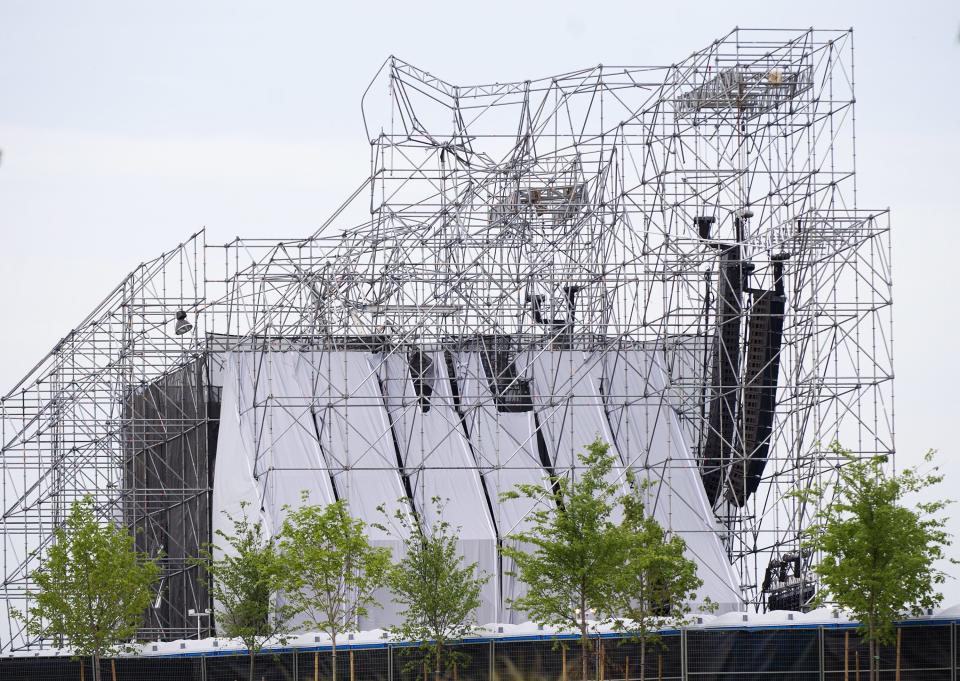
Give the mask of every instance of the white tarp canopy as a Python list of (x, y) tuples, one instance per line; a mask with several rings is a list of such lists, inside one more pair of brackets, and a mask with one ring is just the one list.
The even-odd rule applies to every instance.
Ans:
[[(213, 497), (213, 530), (230, 528), (223, 512), (239, 515), (242, 500), (271, 533), (283, 519), (283, 505), (299, 505), (302, 490), (308, 490), (311, 504), (346, 499), (352, 514), (370, 524), (388, 521), (377, 507), (405, 511), (407, 493), (427, 524), (437, 522), (431, 498), (448, 499), (443, 518), (458, 530), (458, 545), (463, 557), (491, 574), (476, 621), (522, 622), (528, 618), (509, 609), (509, 602), (523, 593), (523, 585), (507, 574), (514, 567), (498, 557), (497, 542), (526, 527), (532, 504), (528, 499), (500, 501), (500, 495), (520, 484), (545, 485), (544, 458), (559, 471), (568, 469), (585, 446), (598, 437), (608, 442), (619, 461), (655, 483), (649, 490), (648, 507), (662, 524), (683, 537), (705, 583), (701, 594), (720, 604), (721, 611), (739, 608), (739, 585), (728, 560), (688, 442), (667, 396), (671, 392), (661, 352), (640, 349), (602, 353), (545, 350), (528, 352), (516, 357), (519, 373), (529, 379), (533, 411), (498, 411), (479, 352), (423, 352), (413, 362), (407, 353), (373, 353), (356, 350), (321, 352), (234, 352), (223, 356), (223, 392)], [(396, 611), (384, 593), (380, 595), (385, 607), (359, 624), (365, 629), (395, 623)], [(403, 545), (396, 535), (370, 527), (371, 539), (399, 556)], [(613, 476), (623, 483), (625, 471), (620, 466)]]
[(667, 376), (661, 353), (644, 350), (628, 350), (606, 355), (605, 379), (609, 415), (615, 441), (628, 464), (644, 478), (653, 483), (647, 490), (646, 506), (663, 526), (680, 535), (686, 541), (689, 557), (697, 562), (699, 578), (704, 582), (700, 596), (707, 596), (718, 605), (718, 612), (739, 610), (741, 597), (737, 579), (719, 537), (719, 530), (700, 478), (699, 469), (686, 442), (674, 409), (665, 401)]
[[(491, 498), (495, 525), (502, 542), (518, 545), (509, 535), (529, 529), (529, 514), (535, 505), (534, 501), (524, 497), (502, 501), (501, 495), (514, 489), (519, 484), (541, 486), (546, 494), (549, 479), (541, 461), (538, 449), (534, 415), (532, 411), (520, 412), (498, 411), (478, 352), (457, 353), (454, 360), (465, 424), (489, 494)], [(503, 556), (501, 567), (501, 622), (514, 623), (525, 621), (525, 616), (509, 607), (510, 602), (526, 593), (524, 585), (513, 573), (517, 567), (511, 559)]]
[[(352, 514), (366, 523), (368, 535), (374, 545), (389, 548), (395, 561), (401, 557), (404, 528), (391, 520), (396, 512), (405, 513), (409, 508), (401, 499), (407, 495), (398, 467), (393, 435), (371, 356), (360, 352), (310, 353), (312, 389), (309, 393), (313, 396), (320, 443), (326, 459), (338, 498), (346, 500)], [(397, 610), (387, 590), (374, 594), (381, 607), (371, 610), (359, 626), (372, 627), (398, 623)], [(390, 527), (387, 533), (375, 525)]]
[[(390, 535), (372, 525), (389, 520), (377, 508), (382, 505), (389, 515), (403, 506), (404, 489), (397, 466), (394, 442), (377, 379), (366, 354), (353, 352), (307, 353), (292, 352), (260, 353), (239, 352), (227, 355), (224, 362), (224, 381), (213, 495), (213, 529), (233, 530), (224, 512), (239, 518), (241, 502), (247, 502), (252, 519), (261, 520), (268, 532), (276, 532), (282, 520), (283, 505), (300, 506), (302, 491), (310, 492), (308, 502), (325, 504), (337, 499), (347, 500), (351, 514), (368, 524), (368, 533), (375, 545), (389, 547), (396, 558), (401, 554), (400, 527)], [(372, 613), (360, 626), (396, 622), (396, 611), (385, 592), (378, 595), (383, 608)]]
[[(392, 353), (382, 357), (379, 374), (403, 463), (409, 477), (414, 506), (429, 527), (445, 520), (456, 532), (461, 553), (467, 564), (475, 563), (491, 577), (481, 592), (481, 606), (477, 616), (480, 622), (495, 621), (499, 616), (499, 571), (497, 567), (497, 540), (483, 483), (460, 417), (454, 407), (451, 384), (443, 352), (425, 353), (424, 379), (431, 387), (431, 395), (423, 399), (416, 393), (407, 356)], [(438, 517), (435, 498), (443, 505), (443, 518)]]
[[(551, 462), (558, 474), (562, 471), (579, 466), (578, 455), (583, 452), (586, 446), (598, 438), (610, 445), (610, 452), (622, 464), (605, 411), (605, 404), (600, 385), (603, 368), (599, 354), (576, 351), (558, 351), (536, 350), (525, 354), (522, 359), (533, 380), (533, 400), (548, 449)], [(621, 469), (615, 472), (616, 481), (624, 482)]]

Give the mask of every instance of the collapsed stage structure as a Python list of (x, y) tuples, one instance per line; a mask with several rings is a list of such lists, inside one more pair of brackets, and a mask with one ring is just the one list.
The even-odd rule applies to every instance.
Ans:
[[(256, 239), (209, 245), (203, 232), (134, 271), (2, 399), (2, 602), (22, 610), (29, 602), (31, 575), (73, 500), (92, 494), (103, 516), (129, 526), (140, 549), (159, 556), (164, 573), (141, 635), (177, 639), (197, 631), (192, 612), (211, 607), (204, 579), (191, 560), (242, 503), (273, 532), (287, 503), (346, 501), (355, 517), (384, 523), (381, 510), (415, 509), (433, 524), (432, 498), (448, 499), (443, 517), (459, 529), (461, 552), (493, 576), (484, 589), (479, 622), (520, 622), (509, 601), (523, 592), (498, 548), (527, 523), (532, 502), (500, 498), (518, 483), (548, 486), (551, 476), (576, 475), (577, 453), (597, 437), (609, 443), (618, 464), (612, 476), (625, 487), (628, 468), (649, 481), (648, 509), (685, 541), (705, 583), (701, 593), (727, 610), (801, 608), (811, 596), (810, 556), (799, 545), (809, 510), (789, 492), (830, 479), (838, 463), (828, 447), (837, 438), (859, 455), (893, 454), (890, 243), (887, 213), (856, 208), (852, 32), (738, 29), (669, 67), (600, 66), (542, 79), (474, 86), (455, 86), (393, 57), (387, 60), (364, 95), (363, 111), (371, 157), (371, 175), (313, 236), (271, 243)], [(34, 645), (14, 619), (0, 633), (4, 650)], [(396, 616), (387, 604), (359, 626), (380, 626)], [(399, 551), (397, 534), (370, 528), (375, 541)]]

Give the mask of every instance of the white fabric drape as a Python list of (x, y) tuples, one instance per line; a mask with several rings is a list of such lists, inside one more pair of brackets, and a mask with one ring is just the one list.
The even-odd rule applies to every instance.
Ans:
[[(546, 486), (547, 474), (541, 463), (536, 427), (539, 422), (547, 457), (559, 473), (570, 469), (583, 448), (598, 436), (609, 443), (620, 464), (611, 477), (622, 484), (626, 465), (655, 483), (648, 492), (648, 508), (663, 525), (683, 537), (705, 583), (701, 593), (728, 610), (739, 607), (739, 585), (730, 565), (688, 441), (677, 416), (662, 353), (639, 349), (594, 354), (578, 351), (533, 351), (517, 356), (517, 369), (531, 381), (532, 412), (498, 412), (479, 352), (464, 352), (451, 355), (459, 399), (459, 414), (444, 353), (431, 351), (429, 410), (417, 397), (406, 354), (373, 354), (361, 351), (234, 353), (223, 356), (223, 391), (213, 495), (213, 528), (231, 531), (225, 512), (239, 517), (241, 502), (249, 502), (248, 514), (274, 533), (282, 521), (284, 504), (298, 505), (302, 489), (308, 491), (311, 504), (346, 499), (352, 514), (368, 523), (392, 524), (388, 515), (408, 510), (403, 473), (407, 476), (414, 503), (428, 525), (437, 522), (431, 497), (447, 500), (444, 519), (458, 529), (460, 554), (493, 576), (483, 591), (478, 621), (513, 623), (527, 619), (508, 604), (524, 593), (524, 585), (505, 573), (514, 568), (498, 558), (498, 541), (527, 526), (532, 503), (526, 499), (501, 501), (499, 496), (521, 483)], [(364, 630), (397, 622), (397, 612), (387, 593), (377, 594), (384, 606), (359, 623)], [(369, 526), (370, 539), (400, 557), (403, 544), (396, 534)]]
[(647, 491), (647, 507), (662, 526), (681, 536), (686, 541), (689, 557), (698, 564), (698, 575), (704, 582), (699, 597), (708, 597), (718, 605), (720, 612), (739, 609), (740, 597), (739, 583), (720, 540), (719, 528), (705, 494), (697, 464), (686, 441), (673, 407), (667, 400), (667, 380), (662, 353), (651, 350), (625, 350), (605, 357), (605, 381), (609, 414), (615, 440), (630, 466), (642, 477), (654, 483)]
[[(402, 557), (404, 530), (394, 519), (395, 512), (408, 512), (408, 505), (402, 500), (406, 495), (397, 463), (397, 456), (390, 424), (374, 367), (377, 363), (370, 353), (340, 351), (309, 353), (311, 365), (309, 394), (313, 397), (321, 447), (329, 464), (338, 498), (346, 500), (352, 516), (364, 520), (372, 545), (389, 548), (395, 561)], [(360, 622), (360, 628), (369, 629), (399, 623), (398, 610), (387, 589), (382, 589), (374, 595), (380, 606), (373, 608)]]
[(445, 504), (443, 519), (457, 530), (459, 549), (467, 564), (474, 563), (491, 578), (481, 592), (481, 605), (476, 615), (480, 623), (496, 621), (500, 615), (496, 536), (484, 487), (459, 417), (454, 408), (450, 380), (443, 352), (429, 353), (432, 391), (429, 401), (429, 409), (425, 411), (415, 392), (407, 357), (399, 354), (382, 355), (379, 374), (397, 442), (414, 498), (414, 504), (429, 527), (439, 521), (432, 500), (437, 497)]
[[(526, 498), (501, 500), (501, 494), (514, 490), (517, 484), (540, 486), (546, 493), (549, 483), (547, 474), (542, 466), (538, 449), (533, 412), (498, 412), (489, 385), (479, 354), (475, 352), (466, 352), (455, 355), (455, 372), (458, 378), (462, 407), (469, 436), (484, 476), (488, 493), (493, 501), (494, 520), (501, 542), (506, 545), (520, 546), (509, 535), (529, 529), (529, 514), (536, 503)], [(501, 622), (514, 624), (529, 620), (526, 615), (510, 607), (511, 601), (525, 594), (527, 590), (524, 583), (511, 573), (517, 568), (511, 559), (502, 556), (501, 573)]]
[[(612, 454), (620, 460), (605, 412), (600, 382), (602, 377), (602, 355), (578, 351), (558, 351), (536, 350), (523, 354), (520, 359), (533, 379), (533, 400), (552, 463), (558, 473), (580, 465), (577, 458), (589, 444), (598, 438), (610, 445)], [(622, 481), (621, 471), (616, 471), (617, 481)]]

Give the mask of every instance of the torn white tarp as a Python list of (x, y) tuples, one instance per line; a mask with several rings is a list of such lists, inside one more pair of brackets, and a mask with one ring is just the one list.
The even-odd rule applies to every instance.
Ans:
[(212, 522), (215, 543), (221, 543), (217, 535), (218, 529), (232, 534), (232, 525), (228, 517), (240, 518), (245, 512), (252, 520), (260, 521), (262, 490), (258, 488), (254, 471), (256, 436), (257, 430), (253, 415), (254, 395), (254, 381), (249, 366), (251, 359), (249, 353), (228, 354), (224, 360), (223, 384), (212, 497)]
[[(522, 359), (532, 380), (533, 400), (550, 459), (557, 473), (580, 465), (577, 457), (597, 438), (609, 444), (618, 465), (622, 463), (606, 417), (600, 383), (602, 376), (601, 355), (579, 351), (560, 351), (536, 350), (523, 354)], [(619, 482), (623, 483), (622, 466), (611, 475)]]
[[(275, 534), (282, 523), (285, 506), (298, 506), (305, 491), (309, 503), (328, 504), (340, 497), (347, 500), (352, 515), (368, 523), (368, 533), (375, 545), (388, 546), (396, 558), (400, 556), (401, 540), (370, 525), (387, 520), (377, 507), (396, 508), (404, 492), (396, 466), (395, 450), (380, 392), (364, 353), (235, 353), (225, 356), (224, 381), (213, 498), (213, 530), (233, 531), (226, 513), (239, 518), (242, 502), (248, 503), (247, 514), (252, 520), (263, 520), (266, 533)], [(370, 621), (394, 623), (397, 615), (387, 593), (381, 593), (384, 609), (371, 613)]]
[[(518, 545), (509, 535), (529, 529), (529, 514), (537, 503), (529, 498), (501, 499), (501, 495), (515, 490), (517, 485), (523, 484), (541, 487), (545, 494), (549, 485), (547, 472), (542, 465), (538, 449), (533, 410), (518, 412), (498, 411), (489, 387), (489, 379), (478, 352), (464, 352), (454, 354), (455, 372), (458, 378), (462, 409), (467, 430), (492, 502), (495, 525), (502, 542)], [(527, 593), (524, 584), (514, 575), (515, 565), (509, 558), (503, 556), (501, 568), (501, 621), (515, 623), (525, 621), (526, 615), (509, 607), (511, 601)]]
[(266, 393), (265, 399), (256, 401), (255, 412), (261, 424), (257, 442), (257, 470), (263, 485), (265, 511), (272, 529), (277, 530), (282, 522), (285, 506), (298, 507), (302, 502), (302, 495), (306, 494), (309, 503), (325, 505), (335, 500), (329, 469), (318, 443), (310, 381), (313, 368), (306, 354), (295, 352), (266, 353), (258, 364), (256, 376), (258, 393)]
[(668, 389), (662, 354), (653, 350), (626, 350), (606, 355), (605, 378), (607, 408), (615, 440), (621, 453), (634, 470), (653, 483), (647, 491), (647, 505), (661, 525), (680, 535), (686, 542), (689, 555), (698, 565), (698, 575), (704, 583), (699, 595), (717, 603), (721, 612), (739, 609), (741, 596), (738, 581), (720, 539), (719, 529), (703, 488), (697, 464), (684, 437), (674, 409), (667, 399)]
[[(532, 376), (531, 391), (541, 433), (555, 474), (575, 473), (581, 466), (579, 458), (590, 444), (598, 439), (607, 444), (615, 465), (605, 477), (621, 493), (627, 490), (626, 467), (618, 449), (607, 418), (601, 384), (603, 367), (600, 354), (580, 351), (534, 350), (523, 355), (527, 374)], [(610, 519), (617, 523), (623, 518), (620, 506), (615, 506)]]
[[(320, 444), (329, 465), (337, 498), (346, 500), (353, 516), (364, 521), (372, 544), (388, 548), (396, 561), (402, 556), (404, 528), (393, 520), (394, 513), (407, 511), (406, 494), (398, 466), (396, 449), (385, 404), (374, 367), (377, 362), (371, 353), (351, 351), (309, 353), (311, 368), (309, 378), (318, 428)], [(386, 589), (374, 594), (380, 607), (372, 607), (360, 623), (363, 628), (398, 624), (398, 611)]]
[[(407, 505), (400, 500), (406, 495), (398, 467), (397, 454), (377, 376), (371, 364), (374, 355), (360, 352), (330, 352), (326, 353), (312, 353), (311, 387), (321, 447), (329, 464), (337, 497), (347, 501), (353, 514), (369, 524), (382, 522)], [(371, 528), (373, 535), (381, 538), (382, 530)], [(387, 516), (378, 509), (382, 505)]]
[[(245, 500), (254, 519), (263, 520), (268, 533), (278, 530), (285, 504), (298, 505), (302, 489), (314, 504), (346, 499), (352, 514), (368, 524), (370, 539), (400, 557), (403, 545), (391, 514), (408, 510), (407, 493), (429, 527), (438, 521), (431, 498), (447, 500), (443, 519), (458, 529), (458, 548), (468, 562), (475, 562), (492, 577), (483, 592), (478, 621), (523, 621), (525, 614), (512, 612), (509, 602), (523, 593), (523, 586), (509, 574), (513, 567), (498, 558), (498, 541), (526, 528), (532, 504), (527, 499), (501, 501), (499, 496), (521, 484), (546, 485), (545, 461), (559, 472), (569, 471), (578, 453), (597, 436), (610, 443), (619, 464), (611, 477), (622, 483), (627, 465), (655, 483), (648, 492), (648, 506), (661, 523), (684, 538), (704, 582), (702, 593), (726, 609), (739, 607), (739, 590), (699, 477), (697, 465), (677, 418), (661, 354), (639, 349), (604, 353), (546, 350), (524, 353), (515, 358), (517, 376), (530, 380), (530, 409), (498, 409), (484, 364), (478, 352), (451, 352), (454, 384), (443, 351), (375, 354), (363, 351), (241, 352), (224, 355), (222, 404), (213, 497), (213, 529), (232, 530), (223, 512), (237, 516)], [(398, 614), (387, 593), (380, 594), (384, 609), (373, 611), (361, 623), (362, 628), (395, 624)], [(378, 529), (373, 523), (386, 524), (391, 530)]]
[[(416, 350), (414, 355), (391, 353), (382, 355), (378, 371), (386, 398), (393, 429), (410, 485), (415, 506), (429, 527), (440, 521), (432, 499), (437, 498), (445, 504), (442, 519), (458, 530), (458, 546), (467, 563), (475, 563), (491, 577), (481, 592), (481, 606), (476, 614), (479, 622), (491, 621), (499, 618), (499, 577), (496, 538), (485, 489), (461, 421), (454, 407), (450, 380), (443, 352), (421, 353)], [(414, 366), (419, 388), (414, 383), (411, 362)]]

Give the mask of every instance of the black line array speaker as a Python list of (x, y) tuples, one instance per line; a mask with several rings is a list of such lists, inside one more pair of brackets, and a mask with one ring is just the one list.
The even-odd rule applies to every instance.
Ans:
[(743, 450), (730, 468), (726, 498), (738, 506), (743, 506), (758, 487), (768, 456), (776, 406), (776, 400), (784, 320), (785, 298), (773, 291), (765, 291), (755, 297), (749, 317), (741, 415)]
[(712, 505), (718, 498), (736, 440), (737, 412), (740, 366), (740, 344), (742, 307), (743, 269), (740, 247), (736, 245), (727, 247), (722, 254), (717, 299), (717, 325), (713, 345), (711, 391), (709, 413), (709, 426), (701, 460), (701, 474), (705, 490)]

